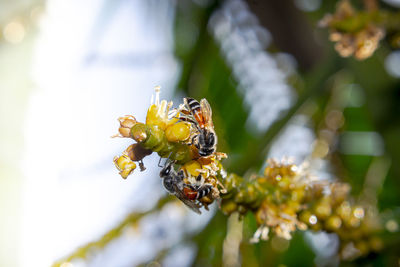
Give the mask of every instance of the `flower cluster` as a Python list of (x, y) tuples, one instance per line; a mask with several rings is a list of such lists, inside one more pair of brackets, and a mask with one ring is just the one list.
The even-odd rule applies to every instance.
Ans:
[(228, 193), (223, 196), (221, 207), (222, 211), (227, 214), (238, 212), (243, 215), (250, 211), (254, 213), (259, 227), (251, 241), (257, 242), (261, 239), (267, 240), (271, 232), (284, 239), (291, 239), (292, 233), (297, 229), (303, 230), (310, 229), (314, 231), (324, 230), (324, 231), (337, 233), (341, 241), (341, 257), (346, 260), (358, 256), (365, 255), (369, 252), (379, 250), (382, 245), (381, 240), (372, 234), (381, 228), (376, 215), (372, 209), (353, 204), (350, 200), (349, 192), (351, 187), (345, 184), (314, 180), (307, 172), (306, 165), (298, 166), (286, 161), (278, 162), (274, 160), (269, 160), (262, 176), (256, 176), (245, 179), (233, 174), (229, 176), (223, 181)]
[(362, 60), (371, 56), (378, 47), (380, 40), (384, 37), (385, 33), (384, 29), (378, 26), (373, 22), (375, 14), (373, 10), (366, 13), (358, 13), (352, 6), (348, 0), (342, 0), (338, 3), (336, 11), (333, 15), (329, 14), (324, 17), (320, 22), (320, 26), (330, 28), (330, 40), (336, 42), (335, 49), (342, 57), (348, 57), (352, 55), (357, 59)]
[(382, 241), (374, 234), (380, 230), (380, 224), (375, 210), (367, 206), (356, 205), (349, 196), (350, 187), (346, 184), (317, 180), (310, 175), (306, 163), (298, 166), (288, 161), (269, 160), (263, 174), (244, 178), (234, 174), (227, 174), (220, 161), (227, 155), (216, 151), (217, 138), (212, 127), (211, 109), (204, 98), (200, 103), (191, 98), (184, 98), (184, 103), (176, 109), (172, 108), (174, 103), (159, 99), (159, 91), (157, 87), (155, 99), (148, 110), (145, 123), (140, 123), (132, 115), (119, 118), (120, 126), (118, 136), (132, 139), (137, 142), (129, 146), (119, 157), (115, 157), (114, 162), (124, 179), (133, 172), (138, 161), (141, 170), (144, 170), (143, 158), (155, 151), (162, 158), (168, 158), (159, 175), (167, 191), (174, 195), (195, 212), (200, 213), (199, 207), (207, 208), (215, 200), (219, 200), (221, 211), (228, 215), (236, 212), (243, 216), (249, 211), (254, 214), (259, 227), (251, 241), (267, 240), (271, 233), (285, 239), (290, 239), (295, 229), (332, 232), (337, 234), (341, 241), (341, 250), (340, 254), (343, 259), (351, 259), (381, 249)]
[[(118, 119), (120, 123), (119, 134), (114, 136), (134, 139), (136, 143), (129, 146), (121, 155), (114, 158), (114, 162), (122, 177), (126, 179), (136, 168), (135, 162), (139, 162), (141, 171), (145, 170), (143, 158), (155, 151), (162, 158), (167, 158), (164, 168), (159, 175), (164, 179), (164, 185), (169, 192), (175, 195), (186, 204), (198, 211), (197, 207), (204, 206), (205, 208), (215, 200), (220, 198), (220, 193), (226, 192), (221, 182), (226, 174), (219, 160), (226, 158), (226, 153), (216, 152), (214, 148), (206, 150), (207, 154), (200, 157), (202, 146), (216, 146), (216, 137), (213, 129), (207, 130), (204, 125), (203, 116), (209, 115), (211, 121), (211, 110), (209, 106), (205, 106), (206, 100), (201, 100), (201, 104), (191, 98), (193, 110), (186, 101), (176, 109), (172, 109), (173, 103), (159, 98), (160, 88), (156, 87), (155, 99), (152, 99), (152, 103), (148, 110), (145, 123), (138, 122), (135, 117), (128, 115)], [(166, 170), (169, 162), (173, 165), (173, 170)], [(212, 127), (212, 121), (208, 127)], [(208, 110), (203, 112), (203, 108)]]

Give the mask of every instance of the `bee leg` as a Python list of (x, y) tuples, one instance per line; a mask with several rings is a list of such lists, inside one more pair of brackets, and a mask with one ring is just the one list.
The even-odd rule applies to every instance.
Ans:
[[(220, 191), (215, 187), (213, 187), (211, 191), (212, 196), (215, 200), (216, 199), (220, 197)], [(226, 190), (225, 191), (226, 193)]]
[[(220, 192), (224, 194), (228, 192), (227, 191), (223, 184), (217, 179), (216, 180), (217, 185), (221, 187), (221, 188)], [(216, 190), (218, 191), (217, 188)]]
[(185, 177), (184, 172), (183, 170), (180, 170), (177, 174), (179, 180), (182, 181), (183, 181), (184, 177)]
[(196, 125), (196, 121), (186, 116), (180, 116), (179, 119), (181, 121), (185, 121), (190, 123), (194, 125)]
[(191, 142), (193, 143), (191, 144), (195, 144), (196, 143), (195, 140), (198, 136), (199, 135), (194, 135), (192, 138)]
[(144, 165), (143, 160), (140, 160), (139, 163), (140, 171), (142, 172), (147, 169), (146, 168)]
[(199, 182), (201, 181), (202, 177), (202, 175), (200, 174), (196, 177), (196, 181)]
[(194, 135), (193, 135), (190, 142), (185, 144), (189, 145), (187, 146), (195, 145), (195, 142), (194, 141), (197, 135), (198, 134)]
[(198, 134), (194, 136), (193, 137), (191, 142), (195, 145), (195, 147), (199, 150), (200, 149), (200, 145), (199, 142), (196, 142), (195, 139), (198, 138), (199, 135)]

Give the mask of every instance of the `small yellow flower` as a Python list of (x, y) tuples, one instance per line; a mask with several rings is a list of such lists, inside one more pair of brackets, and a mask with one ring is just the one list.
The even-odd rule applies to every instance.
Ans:
[[(173, 103), (172, 101), (168, 102), (165, 100), (160, 101), (160, 87), (156, 85), (155, 90), (155, 100), (153, 104), (153, 96), (152, 99), (152, 103), (148, 110), (146, 118), (146, 124), (149, 125), (154, 125), (158, 126), (163, 130), (165, 130), (167, 126), (168, 125), (172, 123), (172, 121), (170, 120), (168, 115)], [(177, 121), (175, 118), (173, 122)]]
[(114, 163), (117, 168), (120, 172), (119, 173), (123, 179), (126, 179), (136, 168), (136, 164), (130, 159), (128, 155), (127, 155), (124, 154), (119, 157), (114, 157)]

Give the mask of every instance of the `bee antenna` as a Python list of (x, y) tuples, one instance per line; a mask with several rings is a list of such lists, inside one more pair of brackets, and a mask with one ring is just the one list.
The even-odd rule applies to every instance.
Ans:
[(173, 152), (171, 152), (168, 157), (166, 161), (167, 163), (169, 161), (171, 156)]
[(158, 163), (158, 167), (164, 168), (168, 163), (170, 160), (170, 158), (172, 154), (172, 152), (171, 152), (165, 162), (163, 166), (161, 165), (160, 165), (162, 158), (161, 156)]

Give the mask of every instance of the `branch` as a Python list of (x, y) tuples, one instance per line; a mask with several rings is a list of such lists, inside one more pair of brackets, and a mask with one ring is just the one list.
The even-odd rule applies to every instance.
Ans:
[(165, 204), (169, 202), (170, 198), (169, 197), (165, 197), (160, 199), (156, 205), (151, 209), (145, 212), (139, 213), (134, 212), (127, 215), (121, 222), (106, 233), (99, 239), (95, 241), (90, 242), (85, 245), (78, 248), (73, 252), (67, 256), (55, 262), (52, 266), (55, 267), (61, 267), (65, 263), (79, 258), (83, 259), (87, 259), (93, 251), (99, 250), (103, 248), (113, 240), (119, 237), (124, 231), (127, 227), (134, 224), (138, 221), (145, 216), (162, 208)]

